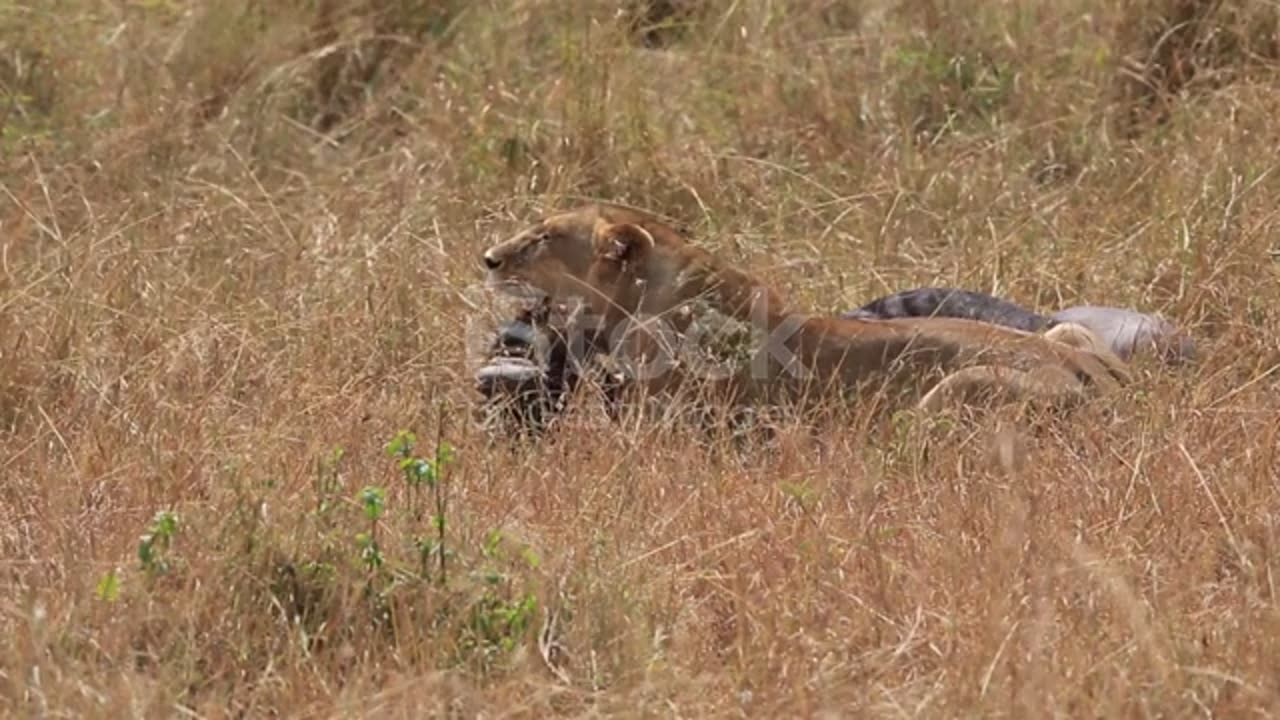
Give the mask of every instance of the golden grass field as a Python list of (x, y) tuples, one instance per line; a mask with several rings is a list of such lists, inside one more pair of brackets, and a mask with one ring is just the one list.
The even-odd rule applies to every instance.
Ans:
[[(744, 0), (652, 4), (651, 22), (678, 5), (664, 32), (639, 29), (639, 4), (572, 0), (0, 0), (0, 638), (0, 714), (7, 717), (1274, 717), (1280, 714), (1280, 458), (1280, 28), (1275, 2), (1220, 1)], [(1136, 382), (1044, 427), (1021, 426), (996, 413), (947, 424), (859, 421), (822, 427), (816, 444), (798, 424), (774, 445), (739, 449), (679, 428), (607, 421), (588, 392), (540, 442), (516, 444), (476, 426), (468, 338), (498, 320), (482, 292), (481, 250), (545, 212), (595, 199), (637, 205), (674, 217), (694, 240), (773, 283), (805, 308), (834, 314), (891, 291), (935, 283), (988, 291), (1046, 311), (1084, 302), (1158, 311), (1195, 334), (1201, 360), (1182, 369), (1135, 361)], [(454, 448), (441, 477), (406, 475), (386, 448), (402, 429), (418, 435), (411, 457)]]

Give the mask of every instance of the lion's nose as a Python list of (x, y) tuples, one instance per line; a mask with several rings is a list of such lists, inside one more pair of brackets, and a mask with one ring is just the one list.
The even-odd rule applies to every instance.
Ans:
[(490, 270), (496, 270), (501, 266), (502, 262), (500, 259), (487, 252), (483, 256), (483, 262), (486, 268)]

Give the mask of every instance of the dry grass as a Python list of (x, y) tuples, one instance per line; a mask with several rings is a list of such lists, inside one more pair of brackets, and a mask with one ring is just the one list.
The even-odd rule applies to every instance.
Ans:
[[(1280, 276), (1274, 255), (1280, 226), (1274, 4), (1206, 3), (1168, 49), (1146, 47), (1189, 3), (720, 1), (696, 4), (647, 48), (634, 11), (583, 1), (208, 0), (0, 2), (0, 635), (0, 712), (8, 716), (871, 716), (1250, 717), (1280, 713), (1280, 611), (1277, 606)], [(1133, 390), (1043, 431), (999, 429), (994, 419), (936, 428), (901, 422), (826, 426), (816, 447), (798, 425), (770, 450), (703, 445), (695, 433), (605, 422), (586, 394), (557, 434), (515, 447), (472, 427), (466, 337), (485, 316), (478, 252), (538, 212), (585, 198), (634, 203), (680, 218), (700, 241), (774, 280), (801, 304), (833, 312), (912, 284), (963, 284), (1048, 309), (1084, 301), (1158, 310), (1195, 331), (1204, 361), (1180, 373), (1144, 365)], [(440, 435), (458, 450), (445, 475), (447, 580), (419, 562), (415, 539), (434, 537), (435, 495), (411, 492), (384, 447), (400, 428), (414, 429), (425, 454)], [(172, 546), (144, 566), (138, 540), (160, 510), (178, 513)], [(385, 512), (372, 527), (357, 499), (365, 485), (386, 489)], [(355, 536), (373, 527), (386, 564), (368, 570)], [(1184, 60), (1215, 82), (1168, 81)], [(1155, 90), (1117, 93), (1136, 74)]]

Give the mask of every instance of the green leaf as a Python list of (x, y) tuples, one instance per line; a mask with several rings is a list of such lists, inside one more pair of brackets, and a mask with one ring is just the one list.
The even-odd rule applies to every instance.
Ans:
[(482, 551), (483, 555), (490, 558), (495, 557), (498, 552), (502, 538), (501, 530), (493, 529), (487, 534)]
[(377, 568), (382, 566), (383, 562), (383, 556), (377, 542), (367, 533), (361, 532), (356, 534), (355, 538), (360, 550), (359, 555), (362, 562), (369, 568)]
[(361, 490), (358, 496), (358, 500), (364, 509), (366, 517), (371, 520), (376, 520), (382, 515), (385, 508), (385, 493), (381, 488), (369, 486)]
[(446, 441), (442, 441), (437, 449), (436, 454), (435, 466), (438, 470), (446, 464), (452, 463), (456, 458), (456, 451), (454, 447)]
[(111, 603), (115, 602), (118, 598), (120, 590), (120, 581), (114, 569), (103, 575), (95, 587), (95, 596), (99, 599)]
[(803, 504), (813, 497), (814, 491), (806, 485), (801, 483), (800, 484), (787, 482), (783, 482), (779, 485), (782, 492), (795, 501)]
[(399, 431), (386, 448), (389, 455), (394, 456), (407, 457), (411, 454), (416, 442), (416, 436), (413, 432), (406, 430)]
[(361, 559), (369, 568), (378, 568), (382, 566), (384, 561), (380, 549), (376, 543), (371, 543), (361, 549)]
[(151, 533), (167, 540), (177, 533), (179, 526), (179, 519), (177, 514), (171, 511), (163, 510), (157, 513), (153, 520)]
[(521, 553), (522, 557), (530, 568), (536, 570), (540, 564), (540, 558), (536, 552), (530, 547), (526, 546)]
[(402, 461), (401, 468), (406, 472), (406, 476), (410, 483), (416, 485), (426, 482), (428, 484), (434, 484), (436, 477), (435, 469), (428, 461), (418, 458), (412, 458)]
[(164, 509), (156, 514), (147, 530), (140, 538), (138, 553), (139, 560), (144, 569), (150, 573), (162, 573), (167, 572), (168, 564), (161, 555), (164, 550), (168, 548), (179, 527), (179, 520), (177, 514)]

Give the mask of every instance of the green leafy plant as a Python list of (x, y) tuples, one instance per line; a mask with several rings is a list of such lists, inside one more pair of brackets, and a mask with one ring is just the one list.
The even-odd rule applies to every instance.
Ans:
[(168, 573), (172, 564), (170, 553), (172, 542), (180, 527), (179, 515), (171, 511), (163, 510), (156, 514), (146, 532), (141, 536), (138, 551), (138, 556), (143, 569), (150, 578)]
[[(534, 620), (538, 606), (537, 598), (533, 593), (517, 590), (516, 579), (500, 567), (508, 561), (503, 548), (504, 537), (499, 529), (488, 532), (480, 549), (481, 556), (484, 562), (472, 573), (481, 589), (478, 599), (471, 605), (464, 630), (463, 647), (480, 653), (484, 662), (491, 662), (497, 653), (512, 650)], [(540, 559), (529, 547), (521, 549), (520, 557), (531, 570), (539, 565)]]
[(385, 511), (385, 493), (383, 489), (376, 487), (364, 487), (357, 496), (357, 501), (361, 507), (369, 524), (368, 532), (361, 532), (356, 535), (356, 541), (359, 548), (361, 562), (371, 574), (382, 568), (385, 560), (378, 541), (379, 521)]
[(421, 520), (421, 508), (420, 495), (424, 487), (431, 492), (434, 508), (430, 523), (435, 535), (417, 537), (414, 542), (418, 552), (423, 577), (430, 577), (433, 557), (437, 562), (439, 581), (443, 584), (447, 577), (447, 562), (448, 552), (445, 545), (446, 521), (446, 499), (444, 491), (444, 469), (456, 459), (456, 453), (452, 445), (438, 437), (432, 457), (424, 458), (414, 454), (417, 438), (411, 430), (401, 430), (386, 446), (387, 455), (398, 459), (398, 466), (409, 489), (414, 520)]

